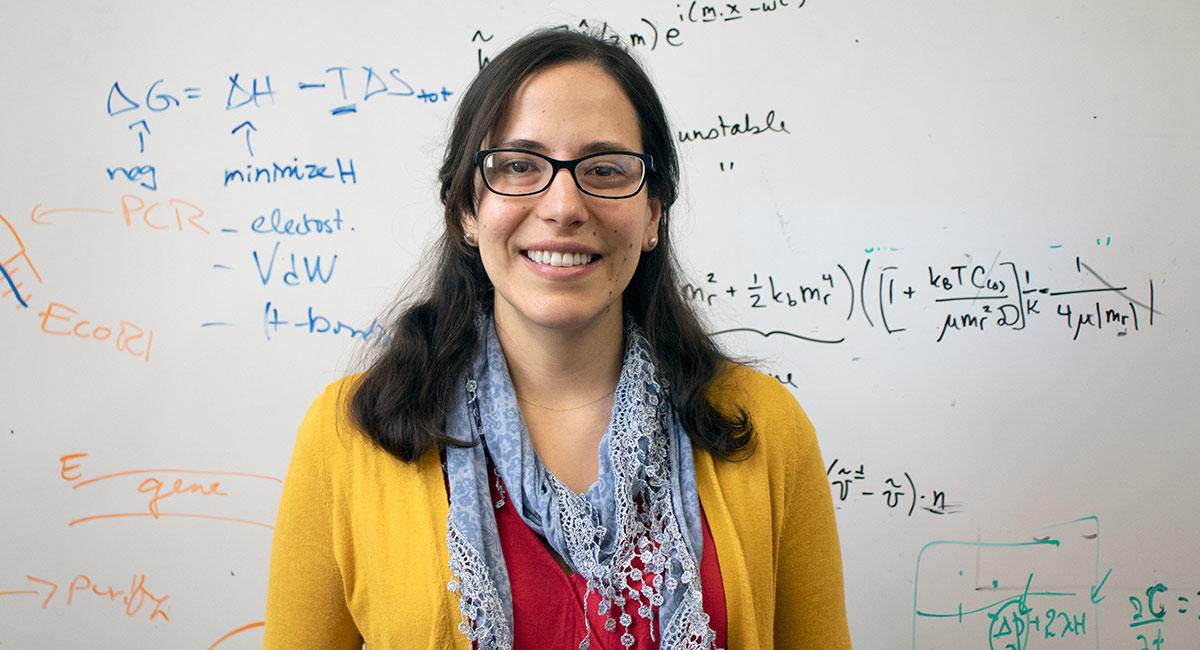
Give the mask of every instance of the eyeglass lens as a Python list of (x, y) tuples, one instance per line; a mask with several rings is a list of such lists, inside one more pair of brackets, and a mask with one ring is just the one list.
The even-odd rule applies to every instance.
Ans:
[[(503, 194), (522, 195), (540, 192), (548, 187), (553, 180), (554, 168), (549, 160), (528, 152), (514, 151), (496, 151), (485, 157), (482, 167), (486, 182), (493, 191)], [(643, 160), (635, 156), (621, 153), (606, 153), (587, 157), (577, 163), (574, 169), (574, 177), (578, 186), (585, 192), (604, 197), (624, 197), (634, 194), (640, 189), (645, 173)]]

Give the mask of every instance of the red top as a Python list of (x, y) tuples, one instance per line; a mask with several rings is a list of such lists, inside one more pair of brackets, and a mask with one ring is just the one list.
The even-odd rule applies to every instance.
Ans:
[[(600, 599), (597, 593), (587, 594), (586, 579), (559, 565), (542, 540), (521, 518), (505, 494), (502, 506), (495, 512), (499, 536), (509, 575), (513, 601), (514, 633), (514, 650), (533, 649), (576, 649), (586, 635), (590, 638), (589, 650), (622, 650), (621, 640), (626, 628), (620, 624), (621, 610), (612, 605), (608, 616), (596, 613)], [(726, 620), (725, 599), (715, 547), (702, 507), (703, 544), (700, 571), (704, 609), (710, 616), (709, 624), (716, 634), (716, 647), (724, 648), (726, 644)], [(628, 631), (634, 638), (634, 649), (651, 650), (660, 647), (656, 606), (649, 620), (638, 615), (639, 602), (627, 600), (625, 609), (631, 619)], [(493, 504), (502, 500), (497, 487), (500, 478), (492, 471), (497, 480), (490, 481)], [(587, 602), (586, 615), (590, 624), (590, 637), (584, 621), (584, 598)], [(611, 631), (605, 629), (609, 616), (618, 623)], [(630, 582), (635, 589), (640, 583)]]

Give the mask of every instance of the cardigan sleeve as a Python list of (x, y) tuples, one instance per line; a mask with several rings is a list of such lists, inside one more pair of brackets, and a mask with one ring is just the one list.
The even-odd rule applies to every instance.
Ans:
[(789, 393), (783, 399), (791, 412), (786, 420), (797, 428), (794, 453), (787, 465), (782, 530), (779, 541), (776, 590), (775, 648), (795, 647), (797, 640), (803, 640), (804, 647), (816, 647), (833, 650), (851, 647), (845, 608), (841, 555), (830, 489), (813, 428), (806, 415)]
[(336, 426), (338, 391), (330, 387), (315, 401), (301, 425), (284, 485), (275, 525), (270, 564), (263, 648), (360, 648), (362, 640), (348, 607), (340, 569), (335, 558), (333, 544), (331, 484), (326, 463), (328, 456), (327, 442)]

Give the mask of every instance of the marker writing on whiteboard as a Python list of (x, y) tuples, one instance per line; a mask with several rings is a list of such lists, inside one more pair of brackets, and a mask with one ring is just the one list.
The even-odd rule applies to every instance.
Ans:
[(110, 602), (124, 605), (124, 614), (132, 619), (148, 607), (147, 621), (154, 621), (161, 618), (164, 622), (170, 622), (170, 618), (163, 607), (169, 598), (168, 594), (156, 595), (146, 587), (147, 578), (145, 574), (133, 574), (128, 588), (118, 588), (114, 584), (100, 581), (83, 574), (77, 574), (67, 583), (58, 582), (50, 579), (28, 575), (24, 578), (30, 583), (29, 589), (0, 591), (0, 596), (27, 595), (42, 597), (41, 609), (48, 609), (52, 603), (63, 603), (65, 607), (71, 607), (76, 601), (86, 599), (106, 599)]
[(280, 305), (271, 301), (266, 301), (263, 312), (263, 326), (266, 339), (270, 341), (282, 331), (292, 331), (312, 335), (322, 335), (343, 336), (353, 339), (360, 339), (368, 344), (385, 347), (390, 343), (391, 337), (386, 328), (374, 318), (364, 327), (357, 327), (337, 318), (330, 316), (309, 304), (305, 312), (295, 314), (285, 319), (280, 312)]
[(781, 118), (776, 125), (776, 114), (773, 109), (767, 111), (761, 121), (752, 121), (749, 111), (744, 113), (742, 121), (727, 122), (724, 115), (717, 114), (717, 124), (706, 129), (679, 130), (677, 135), (679, 142), (684, 143), (692, 141), (706, 141), (742, 135), (754, 135), (775, 133), (784, 134), (790, 134), (785, 123)]
[[(279, 208), (273, 208), (269, 215), (261, 214), (253, 218), (250, 223), (250, 228), (253, 233), (260, 234), (303, 236), (314, 235), (328, 235), (344, 231), (345, 223), (340, 209), (335, 209), (333, 215), (311, 216), (306, 212), (296, 216), (285, 216)], [(347, 230), (354, 231), (353, 226)]]
[(13, 295), (21, 307), (28, 307), (28, 305), (19, 293), (19, 288), (2, 264), (0, 267), (0, 274), (2, 274), (4, 282), (8, 289), (3, 295), (6, 296), (10, 294)]
[(97, 324), (85, 318), (77, 318), (79, 312), (69, 306), (51, 301), (45, 309), (37, 314), (41, 319), (41, 331), (47, 334), (101, 342), (113, 341), (116, 351), (142, 359), (145, 363), (149, 363), (154, 334), (153, 330), (145, 330), (140, 326), (128, 321), (122, 320), (116, 325)]
[[(167, 232), (199, 232), (206, 235), (210, 232), (199, 221), (206, 212), (197, 205), (183, 199), (173, 198), (163, 201), (146, 201), (142, 196), (135, 194), (121, 195), (119, 211), (126, 227), (131, 229), (145, 226), (154, 231)], [(66, 220), (62, 217), (74, 217), (100, 215), (114, 215), (118, 210), (102, 208), (53, 208), (43, 209), (41, 204), (37, 204), (31, 212), (30, 221), (41, 226), (62, 225), (74, 219)]]
[(275, 277), (286, 286), (297, 286), (306, 281), (308, 285), (317, 284), (328, 284), (332, 279), (338, 258), (338, 254), (326, 255), (324, 261), (321, 254), (311, 256), (301, 255), (303, 273), (299, 272), (296, 253), (279, 253), (281, 242), (276, 241), (269, 254), (265, 250), (261, 256), (257, 250), (251, 252), (261, 285), (266, 286), (271, 282), (277, 258), (281, 264), (280, 274)]
[(271, 162), (268, 166), (246, 164), (244, 169), (225, 169), (222, 184), (227, 187), (230, 185), (290, 182), (323, 181), (337, 180), (342, 184), (358, 184), (353, 158), (335, 157), (336, 173), (331, 165), (311, 162), (300, 162), (299, 157), (293, 157), (290, 163)]
[(1071, 258), (1074, 271), (1052, 284), (1037, 277), (1033, 268), (997, 257), (991, 264), (923, 264), (914, 272), (897, 261), (898, 254), (889, 251), (884, 257), (889, 263), (880, 263), (872, 256), (858, 266), (838, 264), (811, 274), (760, 269), (737, 275), (711, 272), (683, 287), (683, 299), (702, 309), (734, 309), (741, 313), (737, 328), (717, 330), (720, 334), (749, 333), (827, 343), (842, 343), (848, 336), (829, 333), (842, 332), (853, 319), (890, 336), (918, 330), (938, 342), (1000, 331), (1015, 332), (1053, 329), (1066, 334), (1071, 342), (1092, 334), (1121, 338), (1150, 330), (1160, 313), (1155, 279), (1148, 278), (1136, 284), (1114, 284), (1078, 257)]
[[(233, 492), (224, 483), (265, 481), (281, 486), (282, 480), (276, 477), (242, 472), (167, 468), (135, 468), (85, 478), (82, 468), (88, 453), (71, 453), (58, 457), (58, 472), (61, 479), (70, 484), (73, 490), (102, 482), (144, 477), (135, 482), (126, 480), (123, 484), (128, 485), (145, 505), (135, 512), (109, 512), (77, 518), (69, 522), (69, 526), (106, 519), (187, 518), (249, 524), (270, 529), (271, 525), (265, 522), (220, 514), (220, 507)], [(183, 509), (169, 512), (161, 511), (167, 499), (171, 499), (170, 504)], [(197, 480), (190, 480), (194, 476), (204, 477)]]
[[(692, 26), (703, 29), (718, 25), (726, 25), (733, 29), (745, 19), (752, 19), (744, 24), (752, 24), (755, 19), (762, 20), (772, 17), (779, 19), (805, 7), (807, 0), (761, 0), (751, 3), (722, 3), (708, 4), (695, 1), (677, 3), (673, 15), (668, 18), (640, 16), (628, 30), (620, 30), (608, 21), (599, 21), (582, 18), (577, 21), (554, 26), (555, 29), (579, 31), (613, 43), (623, 43), (630, 49), (657, 51), (662, 45), (677, 49), (685, 44), (685, 31)], [(483, 47), (489, 47), (488, 54), (500, 45), (487, 45), (497, 34), (484, 28), (476, 28), (470, 40), (478, 67), (482, 69), (490, 60)]]
[(919, 490), (909, 471), (887, 474), (884, 480), (876, 483), (869, 481), (865, 466), (861, 463), (856, 466), (835, 457), (827, 469), (827, 477), (830, 482), (836, 509), (842, 509), (850, 500), (874, 500), (881, 506), (889, 510), (903, 513), (910, 518), (917, 511), (935, 515), (951, 515), (962, 511), (962, 504), (947, 502), (945, 490), (930, 490), (926, 493)]
[(213, 650), (225, 642), (233, 637), (251, 630), (264, 627), (266, 622), (262, 621), (257, 621), (239, 627), (227, 633), (218, 639), (218, 640), (208, 647), (208, 650)]
[(43, 282), (40, 275), (29, 258), (24, 244), (13, 225), (0, 213), (0, 222), (4, 227), (0, 232), (0, 271), (3, 275), (3, 283), (0, 283), (0, 299), (12, 295), (20, 307), (28, 307), (31, 294), (20, 292), (23, 286), (24, 268), (28, 269), (38, 283)]

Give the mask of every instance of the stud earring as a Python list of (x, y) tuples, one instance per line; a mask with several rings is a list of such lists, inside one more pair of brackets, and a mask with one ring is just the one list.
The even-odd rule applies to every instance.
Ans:
[(653, 236), (648, 240), (649, 250), (653, 250), (656, 247), (658, 242), (658, 238)]
[(475, 245), (475, 238), (472, 232), (466, 231), (463, 235), (463, 239), (468, 245), (473, 246)]

